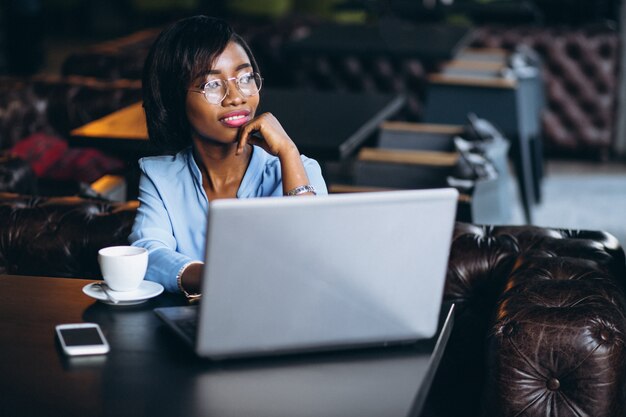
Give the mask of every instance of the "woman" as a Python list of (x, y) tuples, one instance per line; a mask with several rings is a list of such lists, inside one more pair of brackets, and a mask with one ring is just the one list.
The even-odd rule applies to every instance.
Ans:
[(221, 198), (247, 198), (271, 196), (302, 196), (328, 193), (318, 163), (299, 154), (298, 149), (274, 116), (269, 113), (255, 115), (262, 81), (257, 64), (247, 44), (222, 20), (204, 16), (196, 16), (179, 21), (162, 32), (152, 47), (145, 64), (143, 78), (143, 96), (150, 141), (160, 149), (173, 155), (142, 158), (139, 162), (142, 173), (139, 186), (140, 207), (129, 239), (132, 245), (149, 249), (149, 264), (146, 279), (159, 282), (170, 292), (180, 291), (189, 298), (197, 296), (200, 290), (202, 266), (209, 201)]

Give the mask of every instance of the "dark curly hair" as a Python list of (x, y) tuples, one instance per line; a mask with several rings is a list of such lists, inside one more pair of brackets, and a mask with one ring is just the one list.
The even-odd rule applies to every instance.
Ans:
[(158, 37), (152, 46), (146, 59), (143, 71), (142, 92), (150, 143), (163, 153), (175, 153), (191, 145), (191, 129), (186, 114), (185, 104), (187, 91), (191, 82), (206, 73), (212, 66), (215, 60), (225, 49), (229, 42), (234, 42), (242, 46), (250, 60), (254, 71), (259, 73), (259, 68), (248, 45), (231, 27), (228, 23), (220, 19), (201, 15), (183, 19), (166, 28)]

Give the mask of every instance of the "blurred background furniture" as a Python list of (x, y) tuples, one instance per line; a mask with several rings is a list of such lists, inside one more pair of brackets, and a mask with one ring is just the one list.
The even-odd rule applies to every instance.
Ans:
[(511, 51), (522, 45), (526, 46), (537, 52), (543, 63), (543, 75), (546, 87), (545, 93), (547, 108), (543, 113), (542, 128), (546, 154), (553, 156), (573, 156), (604, 159), (610, 158), (615, 133), (617, 88), (618, 84), (619, 43), (617, 30), (610, 26), (593, 25), (585, 27), (570, 27), (564, 26), (546, 27), (526, 25), (518, 26), (486, 25), (475, 28), (471, 46), (492, 48), (497, 47)]
[(384, 17), (371, 24), (325, 24), (312, 28), (308, 36), (287, 42), (284, 47), (285, 52), (295, 60), (322, 55), (341, 57), (351, 56), (357, 59), (362, 59), (372, 55), (388, 55), (392, 57), (401, 59), (407, 57), (416, 58), (425, 62), (430, 63), (452, 59), (464, 44), (469, 33), (469, 27), (462, 25), (422, 24), (418, 25), (406, 20), (388, 17)]
[[(626, 303), (624, 299), (626, 268), (624, 252), (613, 236), (600, 231), (567, 230), (529, 226), (481, 226), (457, 222), (454, 232), (447, 274), (444, 300), (456, 304), (455, 324), (422, 415), (430, 417), (488, 415), (492, 416), (527, 415), (536, 416), (572, 414), (575, 409), (580, 415), (617, 416), (624, 413), (626, 378)], [(99, 278), (96, 256), (98, 248), (125, 243), (134, 219), (137, 203), (112, 203), (72, 197), (50, 198), (0, 194), (0, 273), (85, 278)]]
[(152, 44), (160, 32), (162, 28), (152, 28), (135, 32), (123, 37), (95, 44), (83, 52), (70, 53), (63, 61), (60, 71), (62, 76), (68, 76), (73, 75), (91, 77), (105, 80), (128, 79), (141, 80), (144, 62)]
[(331, 183), (329, 189), (332, 193), (380, 190), (455, 187), (461, 194), (457, 211), (457, 220), (486, 224), (506, 224), (511, 215), (510, 180), (507, 155), (510, 143), (487, 121), (471, 115), (472, 122), (464, 126), (455, 125), (422, 124), (407, 122), (383, 122), (379, 127), (376, 147), (362, 147), (351, 166), (352, 172), (345, 178), (348, 182)]
[[(5, 155), (4, 160), (9, 161), (16, 170), (20, 165), (14, 158), (20, 158), (29, 164), (36, 180), (31, 182), (31, 193), (49, 195), (63, 195), (80, 193), (89, 188), (89, 184), (106, 174), (119, 174), (123, 172), (125, 162), (93, 149), (78, 150), (69, 147), (67, 140), (71, 129), (140, 99), (140, 82), (128, 80), (105, 81), (83, 77), (34, 76), (30, 77), (0, 77), (0, 126), (0, 153)], [(25, 191), (6, 187), (10, 182), (7, 176), (0, 183), (0, 188), (6, 191)], [(2, 170), (7, 171), (8, 166), (3, 166)]]
[(69, 144), (78, 147), (94, 147), (113, 154), (130, 162), (135, 162), (138, 158), (153, 154), (158, 151), (151, 148), (148, 138), (145, 113), (142, 102), (137, 102), (80, 126), (70, 131)]
[[(573, 6), (565, 0), (511, 2), (500, 0), (479, 3), (469, 0), (449, 3), (439, 1), (417, 2), (398, 0), (383, 2), (374, 0), (311, 2), (300, 0), (281, 0), (279, 4), (270, 1), (264, 8), (254, 7), (254, 2), (211, 2), (211, 13), (225, 16), (252, 46), (263, 73), (266, 87), (361, 94), (403, 94), (407, 99), (400, 109), (386, 117), (398, 121), (423, 122), (430, 119), (427, 103), (430, 79), (436, 74), (450, 78), (465, 74), (482, 80), (513, 73), (516, 85), (516, 98), (531, 105), (518, 132), (508, 133), (508, 126), (488, 114), (478, 113), (502, 129), (513, 143), (511, 148), (526, 222), (531, 222), (533, 207), (540, 203), (544, 156), (605, 160), (613, 157), (619, 53), (618, 32), (609, 19), (615, 15), (609, 0), (592, 4), (586, 0)], [(109, 11), (101, 5), (83, 5), (85, 19), (102, 19), (97, 24), (72, 27), (71, 10), (45, 5), (45, 14), (54, 17), (55, 30), (66, 30), (104, 31), (105, 19), (116, 22), (118, 33), (132, 33), (122, 36), (102, 36), (104, 41), (90, 43), (81, 51), (73, 51), (60, 64), (56, 84), (71, 85), (66, 98), (54, 102), (53, 111), (46, 110), (44, 120), (40, 116), (46, 100), (30, 94), (32, 79), (13, 80), (3, 84), (2, 91), (7, 91), (5, 106), (10, 109), (0, 115), (0, 131), (10, 125), (11, 143), (39, 130), (41, 125), (61, 126), (61, 138), (66, 141), (70, 130), (140, 100), (139, 81), (142, 63), (151, 44), (164, 25), (193, 10), (204, 12), (205, 4), (191, 0), (187, 3), (154, 5), (114, 3)], [(340, 42), (319, 48), (319, 34), (330, 28), (346, 31), (364, 31), (374, 43), (370, 49), (342, 50)], [(344, 154), (342, 163), (327, 162), (325, 173), (331, 182), (345, 182), (353, 172), (350, 158), (355, 158), (361, 146), (373, 147), (376, 132), (371, 131), (368, 137)], [(435, 33), (421, 53), (414, 45), (389, 42), (403, 33), (423, 30)], [(98, 103), (102, 110), (93, 108), (97, 101), (86, 92), (106, 87), (94, 87), (96, 82), (102, 86), (129, 83), (135, 87), (114, 87), (109, 99)], [(4, 119), (7, 114), (17, 115), (14, 102), (38, 104), (39, 113), (21, 113), (22, 120)], [(530, 76), (519, 67), (520, 50), (528, 58), (526, 68), (534, 66), (542, 70)], [(75, 75), (96, 77), (77, 93)], [(83, 175), (59, 166), (55, 174), (67, 177)], [(43, 95), (57, 94), (64, 89), (58, 86), (42, 90)], [(103, 166), (97, 170), (103, 174), (119, 174), (119, 170)], [(121, 162), (135, 160), (137, 155), (115, 154)], [(74, 194), (75, 185), (69, 186), (58, 194)], [(67, 167), (78, 164), (77, 159), (63, 158)], [(0, 149), (8, 147), (4, 133), (0, 137)], [(85, 150), (74, 150), (75, 142), (70, 141), (68, 150), (76, 154)], [(123, 97), (132, 90), (136, 99), (131, 101)], [(546, 86), (537, 92), (538, 79)], [(48, 188), (39, 177), (40, 189)], [(447, 113), (436, 111), (438, 118)], [(0, 11), (0, 20), (8, 17)], [(516, 140), (517, 135), (529, 141)], [(428, 52), (428, 47), (441, 53)], [(127, 189), (136, 189), (132, 182)]]
[(384, 149), (415, 150), (427, 155), (434, 152), (455, 153), (459, 157), (452, 175), (447, 177), (446, 186), (456, 187), (461, 194), (468, 197), (472, 214), (467, 221), (482, 224), (505, 224), (510, 220), (512, 208), (511, 199), (511, 179), (507, 155), (511, 142), (488, 121), (470, 113), (467, 123), (461, 126), (422, 124), (399, 122), (386, 122), (381, 125), (378, 147)]
[(39, 132), (58, 135), (65, 138), (69, 135), (70, 130), (141, 99), (141, 81), (118, 79), (112, 82), (89, 77), (40, 75), (31, 77), (0, 77), (0, 109), (0, 149), (6, 149), (31, 134)]
[(495, 53), (491, 50), (474, 49), (461, 54), (461, 58), (451, 61), (445, 65), (440, 72), (430, 75), (426, 103), (423, 120), (429, 123), (463, 123), (471, 112), (479, 114), (500, 128), (513, 143), (513, 159), (527, 223), (532, 223), (532, 206), (540, 199), (541, 169), (543, 164), (541, 140), (540, 119), (543, 108), (543, 84), (540, 74), (541, 68), (532, 65), (521, 52), (517, 52), (520, 63), (512, 68), (506, 65), (507, 60), (515, 60), (515, 55)]
[(127, 197), (127, 182), (122, 176), (109, 174), (105, 174), (90, 182), (74, 180), (59, 180), (38, 177), (32, 168), (30, 163), (23, 159), (8, 152), (0, 152), (0, 192), (15, 193), (34, 196), (72, 195), (95, 198), (110, 201), (125, 201)]
[[(43, 2), (26, 17), (29, 22), (44, 21), (47, 31), (64, 35), (75, 32), (87, 38), (108, 40), (94, 43), (80, 52), (74, 50), (61, 66), (63, 75), (88, 75), (105, 79), (128, 78), (138, 79), (142, 63), (149, 46), (163, 25), (189, 13), (206, 13), (225, 16), (250, 43), (261, 66), (267, 86), (307, 86), (319, 89), (342, 89), (348, 91), (408, 92), (407, 107), (396, 117), (409, 121), (421, 121), (426, 74), (438, 69), (415, 55), (398, 59), (386, 54), (359, 57), (354, 54), (333, 57), (320, 54), (299, 64), (286, 53), (285, 45), (308, 38), (319, 25), (349, 20), (352, 24), (382, 20), (408, 22), (414, 26), (450, 24), (465, 26), (468, 31), (467, 44), (476, 47), (501, 48), (511, 52), (523, 45), (533, 49), (545, 64), (546, 100), (548, 106), (542, 125), (545, 153), (550, 156), (572, 156), (585, 159), (611, 157), (614, 141), (619, 70), (618, 0), (558, 0), (536, 1), (487, 0), (427, 1), (395, 0), (335, 0), (321, 1), (299, 0), (267, 0), (262, 8), (250, 1), (190, 0), (169, 2), (119, 1), (107, 5), (103, 2), (82, 2), (68, 1)], [(0, 20), (7, 21), (17, 11), (0, 8)], [(36, 44), (35, 30), (27, 38)], [(0, 52), (0, 73), (3, 67)], [(0, 47), (4, 39), (0, 33)]]

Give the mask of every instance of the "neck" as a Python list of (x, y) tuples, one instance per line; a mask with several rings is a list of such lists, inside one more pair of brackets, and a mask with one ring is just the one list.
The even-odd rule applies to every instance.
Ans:
[(246, 146), (245, 150), (240, 155), (236, 155), (237, 143), (221, 146), (217, 146), (204, 143), (194, 143), (193, 154), (195, 161), (201, 171), (203, 180), (203, 186), (210, 200), (214, 198), (235, 197), (238, 189), (247, 169), (252, 153), (252, 146)]

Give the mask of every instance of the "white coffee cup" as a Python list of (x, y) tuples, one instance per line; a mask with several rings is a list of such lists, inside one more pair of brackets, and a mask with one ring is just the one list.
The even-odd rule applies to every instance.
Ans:
[(98, 253), (98, 261), (102, 275), (107, 285), (114, 291), (132, 291), (139, 287), (144, 278), (147, 269), (148, 259), (148, 252), (145, 248), (130, 246), (113, 246), (100, 249)]

